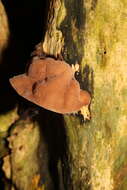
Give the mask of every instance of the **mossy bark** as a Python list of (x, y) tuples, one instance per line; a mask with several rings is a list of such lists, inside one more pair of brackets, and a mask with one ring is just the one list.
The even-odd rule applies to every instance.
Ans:
[(53, 5), (49, 14), (49, 27), (47, 31), (43, 45), (43, 48), (46, 53), (56, 55), (62, 52), (63, 57), (68, 63), (73, 64), (77, 63), (80, 64), (80, 73), (78, 78), (82, 88), (90, 91), (92, 97), (92, 101), (90, 107), (91, 117), (91, 121), (86, 121), (82, 125), (78, 116), (65, 116), (68, 150), (68, 162), (70, 170), (70, 178), (66, 177), (65, 184), (69, 179), (72, 186), (68, 186), (67, 189), (83, 189), (81, 190), (88, 189), (99, 190), (103, 189), (107, 190), (123, 190), (127, 189), (127, 175), (126, 171), (127, 161), (126, 157), (127, 151), (127, 136), (126, 132), (127, 120), (127, 111), (126, 107), (127, 101), (127, 71), (127, 24), (126, 20), (127, 12), (127, 3), (123, 0), (100, 0), (83, 1), (55, 0), (57, 1), (52, 1)]

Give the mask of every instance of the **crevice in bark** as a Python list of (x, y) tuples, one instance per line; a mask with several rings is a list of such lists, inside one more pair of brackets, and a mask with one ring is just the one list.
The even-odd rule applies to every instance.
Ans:
[[(85, 8), (83, 8), (83, 0), (80, 1), (80, 3), (75, 0), (69, 2), (69, 1), (66, 0), (64, 1), (67, 13), (65, 18), (61, 24), (60, 26), (60, 30), (62, 31), (64, 39), (65, 39), (63, 54), (65, 60), (72, 64), (73, 63), (74, 65), (77, 61), (79, 65), (80, 64), (84, 53), (84, 48), (83, 50), (84, 44), (84, 35), (82, 32), (83, 28), (84, 30), (85, 16)], [(73, 37), (77, 38), (76, 39), (76, 41), (74, 41)], [(71, 27), (74, 26), (74, 28)], [(73, 31), (75, 30), (75, 32)], [(78, 30), (78, 34), (77, 32)], [(73, 33), (74, 32), (74, 35)]]
[(96, 7), (98, 0), (92, 0), (91, 6), (91, 10), (95, 10), (96, 8)]
[(86, 64), (84, 68), (82, 74), (80, 71), (77, 76), (76, 74), (75, 76), (78, 81), (80, 81), (81, 90), (82, 89), (84, 89), (90, 92), (90, 93), (93, 98), (94, 92), (94, 72), (92, 68), (90, 68), (90, 66)]
[[(65, 185), (63, 181), (64, 176), (65, 177), (69, 177), (69, 168), (66, 161), (66, 164), (65, 161), (65, 157), (67, 149), (67, 142), (66, 133), (63, 116), (60, 114), (54, 113), (47, 110), (41, 110), (39, 115), (36, 118), (39, 123), (40, 129), (41, 134), (44, 139), (47, 146), (48, 152), (48, 166), (49, 172), (51, 176), (54, 186), (54, 190), (63, 190), (65, 189)], [(64, 170), (65, 172), (65, 167), (62, 172), (63, 166), (64, 168), (66, 165), (66, 174), (63, 173)], [(42, 151), (40, 153), (44, 154), (42, 152)], [(67, 171), (68, 169), (68, 173)]]
[[(4, 184), (3, 180), (0, 180), (0, 189), (4, 189)], [(4, 175), (4, 174), (1, 170), (0, 172), (0, 179), (3, 179)], [(0, 160), (0, 169), (2, 166), (2, 160)]]

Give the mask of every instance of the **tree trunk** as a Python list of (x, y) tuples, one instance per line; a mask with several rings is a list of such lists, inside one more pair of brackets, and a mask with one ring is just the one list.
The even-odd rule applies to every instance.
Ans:
[(90, 107), (91, 117), (90, 121), (86, 121), (82, 124), (80, 120), (80, 115), (76, 116), (64, 116), (66, 124), (67, 142), (68, 151), (67, 153), (68, 159), (66, 163), (69, 167), (70, 173), (65, 172), (64, 181), (66, 185), (66, 189), (82, 190), (87, 189), (99, 190), (106, 189), (110, 190), (117, 189), (122, 190), (127, 189), (127, 184), (126, 180), (127, 176), (126, 168), (127, 162), (126, 156), (127, 152), (127, 133), (126, 135), (127, 117), (126, 105), (127, 99), (127, 87), (126, 89), (127, 79), (127, 26), (126, 18), (127, 10), (127, 3), (124, 1), (107, 0), (107, 1), (102, 0), (82, 1), (57, 0), (51, 2), (54, 4), (49, 12), (49, 23), (45, 38), (43, 45), (44, 51), (49, 54), (58, 55), (62, 50), (62, 54), (65, 60), (70, 64), (78, 63), (80, 66), (80, 73), (77, 77), (82, 88), (90, 91), (92, 97), (92, 101)]
[[(20, 190), (34, 189), (59, 190), (126, 190), (127, 188), (127, 136), (126, 132), (127, 118), (127, 111), (126, 107), (127, 97), (127, 90), (126, 86), (127, 82), (127, 24), (126, 20), (127, 14), (127, 2), (123, 0), (90, 0), (92, 1), (84, 0), (79, 1), (73, 0), (51, 0), (48, 12), (48, 16), (47, 27), (44, 40), (39, 47), (48, 55), (56, 57), (61, 54), (63, 59), (71, 65), (79, 64), (80, 71), (76, 73), (76, 77), (80, 84), (81, 88), (89, 91), (92, 98), (91, 104), (89, 108), (83, 108), (78, 114), (64, 115), (64, 123), (61, 115), (50, 112), (44, 110), (40, 112), (38, 117), (33, 120), (25, 119), (23, 124), (21, 116), (17, 122), (13, 122), (19, 117), (15, 109), (13, 109), (14, 116), (12, 120), (8, 120), (11, 112), (5, 115), (9, 123), (5, 132), (11, 124), (14, 123), (14, 127), (10, 134), (9, 145), (12, 150), (18, 150), (27, 165), (27, 174), (25, 179), (21, 177), (26, 171), (22, 167), (22, 162), (17, 162), (18, 152), (11, 152), (11, 167), (12, 176), (8, 176), (6, 165), (9, 162), (4, 157), (4, 170), (7, 177), (11, 179), (13, 183)], [(15, 127), (18, 123), (18, 134), (21, 133), (21, 137), (15, 136)], [(31, 136), (33, 137), (34, 147), (31, 148)], [(44, 178), (45, 179), (39, 187), (39, 182)], [(25, 139), (23, 146), (18, 145)], [(17, 171), (22, 175), (16, 175)], [(90, 120), (87, 119), (88, 115), (90, 115)], [(34, 169), (31, 169), (31, 162)], [(0, 116), (1, 123), (3, 117)], [(22, 129), (21, 125), (25, 126)], [(32, 131), (30, 136), (29, 131)], [(15, 147), (15, 142), (18, 147)]]

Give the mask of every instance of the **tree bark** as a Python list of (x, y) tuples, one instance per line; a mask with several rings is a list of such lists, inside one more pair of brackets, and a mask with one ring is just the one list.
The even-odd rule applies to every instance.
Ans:
[(44, 51), (48, 54), (58, 55), (61, 51), (65, 60), (70, 64), (78, 63), (80, 66), (80, 73), (78, 79), (82, 88), (90, 91), (92, 97), (92, 101), (90, 106), (91, 120), (81, 124), (80, 119), (80, 115), (76, 116), (64, 116), (66, 124), (67, 142), (68, 151), (67, 153), (68, 159), (67, 163), (70, 171), (68, 175), (65, 171), (65, 184), (70, 184), (71, 186), (67, 185), (65, 189), (81, 189), (107, 190), (119, 189), (120, 190), (127, 189), (126, 177), (127, 179), (126, 168), (127, 162), (126, 158), (127, 148), (127, 136), (126, 132), (127, 118), (126, 104), (127, 100), (127, 91), (126, 87), (127, 81), (127, 77), (126, 73), (127, 67), (127, 24), (126, 20), (127, 8), (127, 3), (124, 1), (107, 0), (107, 1), (94, 0), (90, 1), (79, 1), (58, 0), (52, 1), (53, 5), (49, 13), (49, 23), (45, 38), (43, 45)]
[[(34, 167), (33, 173), (29, 176), (31, 169), (29, 163), (27, 168), (29, 171), (26, 178), (22, 178), (17, 175), (14, 179), (17, 169), (22, 170), (17, 167), (17, 162), (13, 165), (18, 152), (11, 154), (11, 169), (13, 172), (13, 178), (10, 177), (19, 190), (27, 190), (27, 187), (36, 189), (40, 188), (48, 190), (54, 189), (65, 190), (123, 190), (127, 190), (127, 161), (126, 157), (127, 153), (127, 134), (126, 130), (127, 122), (127, 110), (126, 106), (127, 98), (127, 76), (126, 72), (127, 68), (127, 24), (126, 20), (127, 14), (127, 2), (123, 0), (90, 0), (92, 1), (84, 0), (79, 1), (73, 0), (51, 0), (48, 13), (47, 28), (45, 35), (44, 40), (40, 45), (41, 50), (48, 55), (56, 57), (62, 55), (63, 59), (71, 65), (79, 64), (80, 73), (76, 73), (76, 77), (80, 84), (81, 88), (89, 91), (91, 95), (92, 99), (89, 109), (83, 108), (78, 114), (64, 115), (64, 123), (61, 115), (43, 111), (39, 115), (35, 120), (25, 120), (21, 130), (22, 118), (15, 122), (18, 118), (16, 109), (13, 109), (14, 116), (13, 120), (9, 120), (9, 125), (7, 122), (7, 129), (13, 123), (19, 126), (18, 131), (22, 134), (18, 144), (20, 144), (23, 138), (31, 144), (29, 130), (32, 130), (33, 142), (35, 139), (34, 147), (28, 149), (34, 152), (26, 151), (16, 144), (20, 150), (20, 154), (24, 153), (24, 159), (27, 153), (30, 157), (30, 162)], [(14, 139), (14, 146), (18, 137), (13, 138), (14, 134), (15, 128), (10, 135), (10, 146)], [(38, 186), (39, 180), (45, 178), (43, 182), (43, 186)], [(37, 160), (38, 150), (41, 158)], [(40, 172), (39, 166), (46, 174)], [(9, 112), (5, 117), (8, 122), (7, 115), (13, 113)], [(87, 114), (90, 115), (90, 120), (87, 119)], [(28, 142), (26, 147), (30, 147)], [(41, 168), (42, 164), (46, 166)], [(25, 125), (29, 125), (27, 129)], [(25, 132), (26, 136), (22, 136)], [(39, 145), (42, 148), (38, 149)], [(39, 174), (39, 179), (37, 174)]]

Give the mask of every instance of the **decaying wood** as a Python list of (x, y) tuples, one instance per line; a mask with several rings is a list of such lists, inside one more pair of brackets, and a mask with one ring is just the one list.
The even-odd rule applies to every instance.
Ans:
[[(92, 1), (84, 0), (79, 1), (73, 0), (51, 0), (48, 19), (48, 25), (44, 40), (39, 47), (48, 55), (56, 57), (61, 53), (66, 63), (67, 61), (70, 65), (79, 64), (79, 72), (75, 75), (80, 84), (82, 89), (89, 91), (92, 97), (92, 101), (89, 110), (91, 114), (91, 120), (82, 122), (82, 116), (86, 112), (82, 110), (78, 115), (68, 115), (64, 116), (64, 125), (61, 124), (62, 119), (60, 115), (55, 115), (50, 112), (42, 112), (42, 120), (41, 125), (44, 124), (45, 128), (42, 128), (50, 156), (50, 161), (52, 160), (50, 167), (52, 171), (55, 167), (55, 177), (49, 178), (49, 187), (45, 186), (47, 190), (55, 188), (51, 185), (56, 184), (55, 189), (64, 190), (62, 189), (73, 190), (86, 190), (90, 189), (95, 190), (122, 190), (127, 189), (126, 177), (127, 179), (126, 169), (127, 161), (126, 157), (127, 149), (127, 135), (126, 131), (127, 121), (127, 111), (126, 107), (127, 97), (127, 90), (126, 86), (127, 82), (127, 76), (126, 72), (127, 68), (127, 24), (126, 20), (127, 12), (127, 2), (119, 0), (97, 0), (90, 0)], [(19, 190), (24, 188), (17, 177)], [(38, 183), (38, 177), (33, 179)], [(13, 177), (14, 184), (18, 184), (17, 183)], [(20, 131), (23, 133), (24, 128)], [(45, 117), (45, 113), (47, 113), (47, 117)], [(54, 124), (51, 123), (55, 120)], [(47, 172), (49, 168), (46, 168)], [(36, 165), (36, 160), (34, 164)]]
[[(79, 80), (81, 86), (85, 89), (89, 90), (93, 98), (90, 108), (91, 114), (91, 121), (81, 124), (77, 117), (69, 116), (65, 116), (68, 147), (68, 162), (70, 170), (71, 182), (72, 186), (69, 189), (91, 189), (98, 190), (103, 189), (107, 190), (120, 189), (126, 189), (126, 176), (125, 167), (127, 163), (126, 158), (126, 148), (127, 140), (125, 131), (127, 122), (126, 113), (126, 99), (127, 95), (126, 91), (127, 77), (126, 73), (127, 67), (127, 36), (126, 32), (127, 28), (126, 16), (127, 10), (127, 3), (124, 1), (88, 1), (80, 1), (80, 3), (74, 0), (73, 1), (59, 0), (54, 2), (52, 9), (55, 13), (53, 18), (47, 31), (43, 45), (45, 51), (52, 54), (57, 55), (61, 51), (65, 60), (71, 64), (77, 63), (80, 64), (80, 73), (77, 77)], [(58, 43), (62, 41), (60, 50), (56, 48), (57, 41)], [(60, 34), (55, 42), (56, 33)], [(66, 177), (65, 184), (70, 178)], [(48, 44), (53, 41), (53, 46)]]

